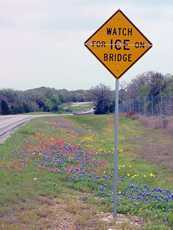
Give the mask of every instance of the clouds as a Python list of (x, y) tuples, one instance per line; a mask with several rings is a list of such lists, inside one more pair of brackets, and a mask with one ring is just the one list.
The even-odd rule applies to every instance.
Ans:
[(164, 2), (159, 0), (153, 0), (140, 2), (136, 0), (123, 1), (117, 0), (116, 2), (112, 0), (102, 1), (104, 0), (71, 0), (67, 1), (53, 0), (0, 0), (0, 61), (1, 65), (0, 74), (0, 88), (12, 88), (23, 89), (41, 86), (42, 85), (60, 88), (68, 88), (72, 89), (81, 88), (88, 88), (94, 84), (101, 82), (106, 84), (113, 85), (113, 79), (110, 75), (86, 49), (83, 44), (87, 37), (93, 33), (99, 26), (120, 7), (130, 18), (149, 38), (153, 42), (154, 48), (124, 76), (126, 79), (130, 79), (140, 72), (151, 70), (158, 70), (164, 72), (173, 72), (172, 65), (173, 54), (169, 52), (173, 47), (172, 43), (173, 33), (173, 16), (172, 12), (173, 8), (173, 4), (168, 0)]

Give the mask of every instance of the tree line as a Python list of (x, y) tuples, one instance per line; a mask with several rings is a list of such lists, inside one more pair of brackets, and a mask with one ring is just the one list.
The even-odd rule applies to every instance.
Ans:
[[(146, 72), (135, 77), (130, 83), (121, 85), (121, 88), (119, 92), (119, 96), (120, 112), (144, 113), (150, 115), (154, 115), (162, 113), (168, 113), (168, 109), (171, 110), (171, 114), (173, 114), (173, 75), (168, 74), (164, 75), (164, 74), (158, 72), (154, 72), (150, 71), (151, 72)], [(95, 114), (104, 114), (113, 112), (115, 107), (114, 98), (114, 91), (111, 91), (110, 88), (104, 85), (99, 85), (92, 89), (91, 91), (94, 96), (95, 108)]]
[(142, 113), (146, 115), (156, 115), (173, 114), (173, 75), (167, 74), (165, 75), (161, 73), (157, 72), (147, 72), (138, 76), (133, 80), (125, 87), (120, 90), (120, 109), (125, 112), (128, 111), (136, 113)]
[(18, 91), (10, 89), (6, 89), (0, 90), (0, 114), (4, 115), (11, 114), (25, 113), (34, 112), (58, 112), (60, 108), (60, 107), (63, 103), (72, 102), (79, 102), (92, 101), (92, 96), (89, 90), (82, 90), (70, 91), (65, 89), (57, 90), (53, 88), (43, 87), (40, 88), (32, 89), (24, 91)]
[[(12, 114), (34, 112), (57, 112), (60, 110), (62, 103), (75, 102), (83, 102), (90, 101), (94, 102), (95, 112), (97, 114), (102, 114), (113, 113), (115, 105), (114, 100), (114, 91), (107, 86), (101, 84), (95, 87), (94, 87), (89, 90), (80, 90), (70, 91), (65, 89), (57, 90), (53, 88), (44, 87), (22, 91), (18, 91), (7, 89), (0, 90), (0, 114), (6, 115), (7, 114)], [(152, 113), (157, 114), (159, 110), (160, 106), (162, 102), (162, 98), (173, 97), (173, 76), (169, 74), (164, 75), (164, 74), (150, 71), (139, 75), (133, 79), (130, 83), (121, 85), (121, 88), (119, 92), (119, 100), (120, 108), (121, 112), (128, 112), (130, 105), (132, 112), (140, 112), (140, 108), (144, 108), (147, 113)], [(170, 105), (173, 109), (173, 100), (170, 100)]]

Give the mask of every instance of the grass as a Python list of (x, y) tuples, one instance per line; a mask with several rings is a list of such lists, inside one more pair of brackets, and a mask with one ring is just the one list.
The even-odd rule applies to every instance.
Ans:
[[(51, 199), (60, 199), (60, 203), (66, 204), (66, 214), (71, 215), (70, 212), (76, 210), (77, 213), (72, 213), (72, 218), (78, 217), (76, 221), (84, 227), (89, 219), (99, 226), (105, 226), (100, 221), (92, 220), (94, 213), (90, 211), (91, 207), (95, 209), (95, 213), (103, 212), (111, 212), (112, 207), (110, 191), (112, 180), (103, 180), (103, 177), (112, 175), (113, 169), (113, 121), (112, 116), (104, 115), (106, 116), (82, 116), (63, 118), (44, 118), (36, 119), (20, 129), (7, 140), (5, 144), (0, 145), (0, 179), (1, 183), (0, 192), (0, 217), (4, 212), (8, 214), (8, 210), (17, 203), (21, 207), (21, 201), (36, 200), (40, 197), (48, 197)], [(151, 130), (145, 128), (137, 121), (129, 119), (121, 117), (120, 134), (119, 157), (119, 176), (124, 179), (119, 183), (119, 192), (125, 191), (129, 184), (134, 184), (142, 187), (146, 185), (152, 188), (161, 188), (168, 189), (173, 191), (173, 180), (172, 173), (162, 167), (144, 160), (138, 155), (139, 143), (127, 141), (128, 139), (138, 137), (144, 138), (145, 136), (150, 134)], [(72, 179), (67, 170), (58, 173), (52, 170), (59, 170), (54, 161), (51, 165), (52, 169), (48, 166), (40, 167), (43, 156), (39, 153), (46, 150), (51, 157), (52, 146), (57, 146), (57, 140), (64, 141), (71, 144), (71, 147), (80, 146), (86, 154), (90, 154), (91, 158), (88, 164), (88, 174), (83, 177), (78, 176)], [(120, 213), (138, 216), (145, 219), (144, 229), (148, 230), (151, 229), (171, 229), (173, 224), (171, 211), (166, 211), (168, 203), (146, 203), (140, 200), (130, 200), (123, 195), (118, 209)], [(83, 203), (75, 206), (76, 200), (80, 200), (80, 197), (85, 200), (85, 204), (88, 208), (88, 213), (83, 212), (81, 219), (79, 217)], [(77, 167), (76, 163), (71, 159), (63, 163), (64, 170), (70, 167)], [(98, 179), (91, 179), (90, 173), (97, 175)], [(71, 205), (67, 202), (67, 198), (75, 200)], [(30, 216), (35, 215), (35, 211), (31, 211)], [(38, 216), (32, 218), (37, 222)], [(124, 138), (124, 132), (126, 135), (126, 141)], [(105, 187), (103, 192), (102, 190), (103, 184)], [(4, 221), (0, 219), (0, 225)], [(94, 160), (95, 167), (92, 166)], [(18, 209), (14, 209), (17, 214)], [(169, 203), (171, 208), (173, 204)]]
[[(147, 183), (151, 182), (152, 186), (161, 186), (173, 189), (173, 185), (169, 183), (169, 177), (172, 178), (172, 174), (163, 168), (162, 167), (159, 167), (140, 158), (135, 151), (137, 151), (136, 145), (139, 143), (132, 143), (128, 142), (128, 137), (145, 135), (148, 130), (143, 127), (139, 122), (124, 118), (121, 119), (120, 133), (119, 156), (119, 160), (120, 176), (122, 176), (126, 173), (128, 173), (132, 176), (136, 174), (141, 175), (133, 180), (138, 183)], [(100, 152), (103, 152), (102, 156), (110, 161), (109, 165), (111, 169), (113, 167), (112, 163), (113, 155), (112, 157), (114, 143), (113, 139), (113, 135), (112, 116), (101, 116), (97, 117), (97, 119), (93, 116), (83, 116), (79, 117), (75, 117), (69, 118), (78, 123), (86, 129), (88, 129), (87, 137), (85, 141), (85, 137), (81, 137), (79, 141), (86, 145), (88, 144), (92, 146)], [(124, 142), (123, 136), (126, 132), (126, 142)], [(154, 177), (149, 178), (150, 173), (152, 173), (156, 176)], [(141, 176), (146, 175), (148, 176), (146, 178)], [(165, 175), (167, 175), (167, 180), (165, 180)], [(158, 182), (157, 176), (160, 178)], [(87, 139), (90, 137), (89, 141)], [(127, 129), (125, 131), (123, 129)], [(82, 142), (84, 140), (85, 143)], [(160, 168), (162, 168), (161, 172)]]

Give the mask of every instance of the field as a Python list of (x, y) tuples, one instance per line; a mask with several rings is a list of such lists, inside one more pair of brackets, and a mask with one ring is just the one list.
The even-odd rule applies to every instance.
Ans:
[(173, 168), (170, 162), (173, 161), (171, 153), (173, 146), (171, 133), (159, 129), (145, 128), (139, 121), (128, 118), (122, 117), (120, 127), (119, 164), (119, 183), (118, 194), (119, 200), (118, 211), (120, 214), (118, 223), (109, 218), (112, 210), (112, 185), (113, 163), (113, 117), (108, 115), (102, 116), (74, 116), (66, 118), (60, 117), (44, 118), (36, 119), (20, 129), (7, 140), (5, 144), (0, 145), (0, 179), (1, 183), (0, 192), (0, 229), (87, 229), (99, 230), (106, 229), (128, 229), (162, 230), (173, 229), (173, 179), (172, 172)]
[(81, 102), (77, 103), (64, 103), (60, 108), (61, 112), (80, 112), (91, 111), (89, 110), (93, 109), (93, 103), (91, 102)]

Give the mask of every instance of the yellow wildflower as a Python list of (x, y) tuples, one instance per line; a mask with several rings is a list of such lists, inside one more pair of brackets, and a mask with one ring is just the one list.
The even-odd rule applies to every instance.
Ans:
[(150, 173), (150, 177), (154, 177), (156, 176), (152, 173)]

